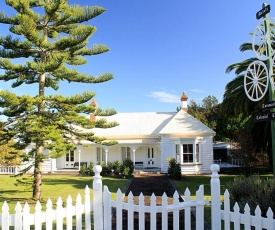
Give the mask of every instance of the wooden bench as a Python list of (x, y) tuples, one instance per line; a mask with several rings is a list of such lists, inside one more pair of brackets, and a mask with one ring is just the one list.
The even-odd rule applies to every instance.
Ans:
[[(80, 166), (82, 167), (82, 166), (86, 165), (87, 168), (88, 166), (88, 162), (80, 162)], [(74, 167), (78, 167), (79, 166), (79, 162), (75, 162), (74, 165)]]
[(143, 162), (135, 162), (135, 168), (137, 169), (140, 168), (138, 169), (143, 169)]

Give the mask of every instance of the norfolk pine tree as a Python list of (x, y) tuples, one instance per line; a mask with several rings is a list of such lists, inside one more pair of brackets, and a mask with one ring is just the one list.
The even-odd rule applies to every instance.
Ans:
[[(82, 115), (92, 113), (96, 115), (107, 116), (116, 113), (111, 109), (103, 110), (99, 108), (89, 106), (85, 103), (89, 101), (96, 95), (92, 92), (85, 92), (80, 95), (65, 97), (61, 95), (46, 95), (46, 89), (58, 90), (60, 81), (66, 81), (72, 84), (81, 83), (102, 83), (114, 78), (111, 74), (106, 73), (96, 77), (78, 72), (73, 66), (86, 64), (86, 56), (101, 54), (109, 50), (105, 45), (94, 45), (88, 48), (88, 40), (96, 30), (94, 26), (83, 23), (89, 21), (105, 12), (104, 8), (91, 6), (69, 5), (67, 0), (6, 0), (6, 4), (14, 9), (17, 14), (10, 16), (0, 11), (0, 23), (9, 25), (10, 35), (0, 37), (0, 67), (4, 73), (0, 75), (0, 81), (10, 81), (13, 88), (31, 85), (37, 85), (37, 95), (33, 96), (27, 95), (17, 95), (9, 91), (0, 91), (0, 101), (1, 113), (7, 117), (1, 132), (0, 140), (2, 144), (12, 139), (16, 140), (14, 147), (22, 150), (31, 144), (35, 145), (30, 154), (33, 159), (34, 172), (33, 189), (33, 198), (37, 200), (41, 198), (41, 191), (42, 177), (41, 168), (44, 157), (44, 149), (49, 150), (51, 157), (59, 157), (74, 149), (79, 140), (84, 139), (99, 143), (103, 142), (105, 138), (98, 138), (91, 132), (83, 132), (81, 128), (88, 129), (96, 127), (106, 128), (113, 127), (117, 123), (108, 123), (103, 119), (93, 122)], [(21, 64), (14, 64), (18, 59)]]

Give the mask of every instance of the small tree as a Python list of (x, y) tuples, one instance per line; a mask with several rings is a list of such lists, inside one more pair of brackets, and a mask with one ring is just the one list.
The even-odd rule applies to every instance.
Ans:
[[(44, 148), (48, 149), (51, 157), (59, 157), (67, 153), (75, 148), (74, 143), (78, 143), (83, 138), (98, 143), (102, 142), (105, 138), (96, 138), (92, 132), (86, 132), (82, 129), (91, 129), (95, 127), (109, 128), (117, 124), (115, 123), (108, 124), (104, 119), (93, 122), (80, 115), (82, 114), (109, 115), (115, 114), (114, 110), (104, 111), (98, 108), (85, 105), (96, 95), (92, 92), (85, 92), (81, 95), (75, 95), (67, 98), (61, 95), (46, 95), (46, 89), (58, 90), (60, 80), (70, 83), (99, 83), (111, 80), (113, 76), (107, 73), (96, 77), (80, 73), (76, 70), (70, 67), (86, 64), (85, 57), (100, 54), (109, 50), (105, 45), (95, 45), (90, 48), (87, 47), (89, 39), (97, 29), (93, 26), (85, 23), (104, 13), (105, 9), (101, 7), (82, 6), (75, 4), (69, 5), (67, 0), (6, 0), (6, 4), (14, 9), (18, 13), (9, 17), (1, 10), (0, 15), (0, 23), (9, 25), (9, 31), (15, 35), (0, 36), (0, 68), (5, 71), (0, 77), (1, 81), (11, 81), (14, 88), (25, 85), (37, 85), (37, 95), (17, 95), (8, 91), (0, 91), (0, 107), (5, 109), (0, 113), (9, 118), (4, 123), (4, 128), (0, 140), (2, 144), (12, 139), (17, 140), (15, 147), (22, 150), (31, 144), (35, 146), (30, 154), (34, 160), (33, 198), (37, 200), (41, 198), (42, 175), (41, 170), (44, 157)], [(16, 59), (20, 61), (19, 64), (11, 61)]]
[(123, 162), (122, 167), (122, 171), (123, 177), (128, 179), (129, 178), (131, 177), (134, 171), (134, 166), (133, 161), (129, 159), (125, 159)]
[(177, 163), (175, 158), (169, 157), (168, 160), (169, 165), (168, 170), (168, 174), (171, 179), (175, 179), (177, 180), (181, 179), (181, 167), (179, 163)]

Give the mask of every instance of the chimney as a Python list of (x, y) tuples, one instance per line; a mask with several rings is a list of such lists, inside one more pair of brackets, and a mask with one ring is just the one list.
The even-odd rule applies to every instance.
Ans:
[(188, 97), (184, 91), (180, 99), (182, 103), (182, 110), (185, 110), (183, 111), (188, 112), (188, 108), (187, 103)]
[[(92, 102), (90, 104), (91, 107), (97, 108), (97, 104), (95, 100), (96, 99), (92, 99)], [(90, 121), (94, 122), (95, 120), (96, 122), (96, 117), (92, 112), (90, 115)]]

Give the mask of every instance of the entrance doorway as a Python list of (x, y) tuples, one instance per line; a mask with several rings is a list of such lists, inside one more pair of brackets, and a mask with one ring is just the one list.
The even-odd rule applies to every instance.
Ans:
[(73, 150), (70, 151), (70, 152), (66, 154), (65, 164), (65, 168), (74, 168), (75, 159), (75, 155)]

